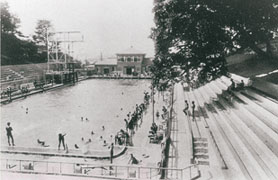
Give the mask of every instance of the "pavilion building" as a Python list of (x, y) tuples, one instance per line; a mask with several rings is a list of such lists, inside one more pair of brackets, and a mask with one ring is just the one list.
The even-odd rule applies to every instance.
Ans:
[(146, 54), (139, 51), (135, 49), (131, 46), (130, 48), (116, 54), (116, 57), (112, 58), (102, 59), (94, 64), (95, 65), (95, 69), (97, 74), (109, 75), (113, 74), (122, 75), (136, 75), (145, 74), (149, 72), (150, 71), (150, 67), (152, 64), (152, 62), (150, 58), (146, 58), (145, 56)]
[(107, 58), (109, 59), (104, 59), (95, 63), (95, 69), (98, 75), (99, 74), (108, 75), (115, 71), (116, 71), (117, 67), (117, 59), (115, 58)]
[(135, 49), (131, 46), (130, 48), (125, 50), (121, 52), (116, 54), (117, 58), (117, 71), (119, 71), (123, 73), (124, 75), (141, 74), (142, 72), (142, 63), (145, 58), (145, 53), (143, 53)]

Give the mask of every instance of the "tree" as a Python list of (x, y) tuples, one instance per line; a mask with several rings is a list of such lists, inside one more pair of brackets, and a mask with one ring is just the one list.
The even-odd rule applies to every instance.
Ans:
[(47, 20), (38, 20), (37, 23), (35, 30), (35, 35), (33, 35), (33, 40), (39, 45), (47, 46), (47, 32), (49, 37), (53, 35), (49, 32), (53, 30), (53, 27), (51, 21)]
[(13, 34), (18, 33), (17, 29), (19, 25), (20, 21), (20, 19), (14, 15), (9, 12), (9, 6), (7, 2), (0, 2), (1, 8), (1, 35), (2, 33), (6, 33)]
[(19, 27), (20, 19), (14, 15), (9, 12), (9, 7), (7, 3), (2, 3), (1, 1), (1, 29), (2, 27), (1, 36), (1, 65), (12, 65), (17, 64), (34, 63), (45, 62), (45, 58), (41, 55), (43, 54), (38, 54), (38, 47), (35, 43), (30, 40), (26, 40), (22, 39), (23, 35), (16, 29)]
[(227, 73), (225, 56), (229, 53), (238, 49), (248, 47), (255, 51), (258, 55), (270, 58), (271, 51), (263, 51), (259, 46), (260, 43), (269, 43), (274, 38), (274, 34), (277, 33), (278, 22), (277, 5), (272, 0), (248, 0), (244, 2), (237, 0), (222, 0), (224, 1), (214, 0), (207, 1), (201, 0), (156, 0), (154, 10), (156, 27), (152, 29), (151, 37), (155, 42), (155, 53), (154, 65), (152, 68), (154, 83), (155, 86), (164, 86), (171, 81), (178, 81), (185, 79), (196, 84), (204, 83)]
[[(238, 47), (242, 48), (246, 48), (248, 47), (258, 54), (261, 57), (271, 60), (273, 60), (273, 55), (270, 41), (274, 38), (277, 33), (278, 25), (278, 0), (247, 0), (243, 1), (235, 0), (225, 0), (223, 1), (213, 1), (207, 2), (209, 7), (215, 11), (215, 13), (223, 23), (223, 27), (227, 27), (227, 31), (229, 32), (231, 41), (234, 45), (234, 48)], [(262, 50), (262, 44), (264, 44), (266, 48), (266, 51)]]

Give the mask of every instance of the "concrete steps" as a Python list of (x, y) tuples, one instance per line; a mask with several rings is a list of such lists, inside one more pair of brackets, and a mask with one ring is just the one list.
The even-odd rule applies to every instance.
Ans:
[[(228, 179), (226, 178), (230, 176), (222, 172), (221, 169), (223, 167), (222, 162), (221, 160), (217, 160), (218, 157), (214, 149), (216, 145), (212, 146), (211, 146), (207, 144), (212, 144), (212, 142), (211, 138), (207, 138), (210, 136), (207, 130), (208, 126), (206, 120), (204, 119), (208, 117), (203, 113), (203, 109), (198, 101), (202, 100), (202, 98), (197, 97), (195, 93), (191, 91), (192, 92), (185, 92), (183, 97), (191, 103), (192, 99), (196, 104), (196, 116), (195, 121), (192, 121), (192, 118), (190, 117), (188, 122), (188, 126), (194, 126), (189, 128), (195, 128), (196, 130), (197, 126), (200, 130), (200, 134), (193, 133), (195, 134), (195, 142), (194, 153), (195, 161), (200, 165), (199, 167), (201, 171), (201, 179), (208, 179), (216, 177), (222, 179)], [(212, 159), (214, 163), (210, 163), (211, 157)], [(207, 141), (207, 143), (203, 143), (202, 141)], [(184, 91), (186, 91), (186, 88), (183, 88)], [(218, 176), (211, 175), (213, 174), (217, 175)], [(217, 161), (216, 163), (214, 162)]]
[[(262, 174), (266, 174), (268, 179), (274, 179), (278, 178), (275, 174), (276, 171), (277, 173), (277, 161), (275, 161), (275, 156), (260, 140), (243, 122), (241, 122), (241, 119), (237, 117), (237, 115), (232, 111), (222, 111), (223, 118), (227, 124), (234, 131), (244, 144), (252, 156), (256, 161), (258, 163), (260, 167), (256, 168), (258, 170), (256, 171), (264, 170), (260, 173)], [(226, 106), (227, 109), (230, 108), (228, 103), (223, 98), (219, 98), (220, 104), (224, 106)], [(217, 87), (213, 86), (210, 88), (215, 88)], [(263, 154), (264, 152), (266, 153), (267, 151), (267, 154)]]
[[(223, 159), (227, 165), (228, 170), (224, 170), (228, 177), (232, 179), (243, 178), (248, 179), (252, 179), (247, 169), (232, 143), (226, 134), (225, 129), (220, 125), (219, 120), (220, 118), (218, 113), (212, 105), (206, 102), (205, 107), (205, 108), (207, 112), (208, 118), (207, 120), (209, 127), (213, 133), (217, 144), (219, 147), (220, 152), (222, 155)], [(207, 88), (203, 88), (201, 92), (200, 89), (196, 89), (198, 90), (202, 97), (207, 96), (206, 91)]]
[[(221, 171), (226, 179), (278, 179), (278, 101), (266, 97), (249, 88), (245, 88), (245, 90), (228, 92), (227, 90), (231, 83), (229, 78), (225, 77), (221, 77), (193, 91), (185, 93), (190, 101), (194, 100), (196, 104), (196, 121), (193, 125), (197, 127), (201, 138), (207, 136), (208, 138), (206, 143), (199, 140), (194, 135), (194, 156), (200, 160), (200, 164), (204, 164), (208, 161), (207, 167), (216, 163), (229, 168)], [(210, 159), (210, 154), (214, 154), (217, 159)], [(213, 153), (209, 151), (214, 151)]]
[[(240, 138), (244, 143), (250, 152), (255, 158), (262, 168), (269, 176), (272, 179), (278, 178), (277, 173), (275, 178), (274, 175), (275, 177), (275, 172), (278, 172), (278, 163), (277, 158), (273, 152), (271, 152), (269, 148), (258, 138), (254, 132), (245, 125), (237, 115), (234, 111), (227, 112), (229, 111), (225, 112), (226, 116), (226, 119), (229, 124), (234, 130)], [(225, 101), (224, 99), (220, 99), (221, 104), (228, 106), (229, 106)]]
[(257, 117), (255, 114), (253, 114), (250, 112), (245, 108), (243, 107), (248, 106), (248, 105), (245, 101), (243, 105), (241, 101), (238, 101), (239, 97), (236, 96), (237, 92), (233, 92), (233, 95), (238, 98), (233, 102), (233, 104), (236, 109), (235, 109), (238, 113), (238, 115), (249, 127), (250, 128), (260, 137), (262, 141), (264, 141), (273, 152), (278, 156), (277, 152), (278, 150), (278, 134), (274, 131)]
[[(250, 155), (249, 147), (245, 145), (241, 138), (238, 134), (238, 132), (233, 129), (228, 123), (227, 120), (230, 117), (225, 116), (225, 113), (226, 107), (223, 107), (221, 103), (212, 102), (212, 104), (217, 112), (220, 118), (219, 120), (218, 118), (218, 122), (223, 129), (225, 129), (225, 133), (232, 144), (240, 159), (241, 159), (252, 179), (268, 179), (268, 177), (266, 173), (260, 168), (260, 164), (256, 161), (255, 157), (251, 154)], [(214, 86), (213, 88), (212, 83), (209, 83), (208, 86), (213, 92), (217, 92), (218, 91)]]
[[(234, 94), (248, 104), (243, 106), (249, 111), (249, 112), (253, 114), (257, 117), (273, 130), (274, 132), (278, 133), (278, 117), (268, 111), (251, 100), (245, 96), (241, 93), (237, 92), (234, 92)], [(217, 85), (219, 85), (219, 87), (222, 83), (216, 80)], [(231, 104), (230, 102), (227, 103)]]
[[(253, 97), (253, 101), (270, 112), (274, 114), (274, 115), (278, 117), (278, 113), (277, 108), (278, 110), (278, 105), (275, 101), (274, 103), (275, 100), (271, 100), (260, 95), (252, 90), (248, 88), (246, 88), (245, 93), (245, 95), (248, 95), (249, 97)], [(220, 78), (222, 82), (228, 86), (230, 85), (230, 79), (227, 77), (223, 76)]]
[(263, 105), (265, 109), (269, 111), (275, 115), (278, 116), (278, 112), (277, 111), (278, 105), (276, 100), (264, 97), (265, 96), (262, 96), (254, 91), (255, 90), (250, 89), (246, 89), (244, 96), (248, 95), (256, 99), (257, 99), (256, 103), (259, 104)]
[(194, 157), (198, 164), (201, 165), (209, 165), (209, 161), (208, 148), (208, 140), (205, 138), (195, 138), (193, 139), (194, 149)]

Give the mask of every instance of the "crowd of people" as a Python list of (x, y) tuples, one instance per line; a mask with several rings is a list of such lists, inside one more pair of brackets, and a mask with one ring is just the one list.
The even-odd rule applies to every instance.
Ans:
[(148, 105), (149, 105), (150, 97), (149, 93), (145, 91), (144, 94), (144, 102), (140, 104), (141, 105), (136, 104), (135, 109), (133, 113), (129, 112), (127, 115), (127, 118), (124, 119), (125, 123), (125, 131), (122, 129), (119, 131), (115, 137), (115, 144), (119, 144), (120, 145), (124, 144), (129, 145), (133, 145), (132, 140), (130, 137), (134, 135), (136, 130), (140, 127), (143, 122), (143, 115), (146, 110)]

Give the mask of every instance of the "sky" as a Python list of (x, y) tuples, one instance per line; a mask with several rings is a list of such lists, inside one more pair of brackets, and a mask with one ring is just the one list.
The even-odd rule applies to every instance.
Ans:
[(56, 31), (80, 31), (84, 37), (84, 42), (74, 44), (74, 57), (80, 59), (99, 58), (102, 52), (103, 57), (110, 57), (123, 50), (127, 49), (131, 46), (140, 51), (146, 53), (147, 57), (154, 57), (154, 45), (153, 40), (149, 38), (151, 31), (151, 27), (154, 27), (153, 15), (152, 11), (153, 5), (153, 0), (3, 0), (9, 3), (10, 8), (10, 12), (18, 16), (21, 21), (19, 30), (25, 35), (28, 36), (34, 34), (36, 24), (39, 19), (45, 19), (51, 21)]

